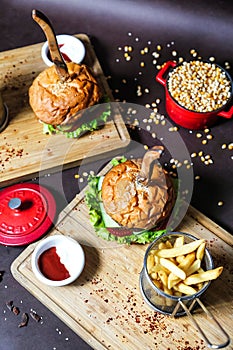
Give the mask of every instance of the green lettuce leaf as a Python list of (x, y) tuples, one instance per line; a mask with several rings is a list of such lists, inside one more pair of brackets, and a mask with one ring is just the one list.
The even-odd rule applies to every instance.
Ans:
[(75, 130), (71, 131), (67, 131), (57, 128), (52, 125), (44, 123), (42, 123), (43, 125), (43, 133), (46, 134), (52, 135), (53, 134), (62, 134), (64, 135), (68, 138), (78, 138), (84, 134), (84, 133), (89, 132), (96, 130), (101, 126), (107, 121), (111, 114), (111, 110), (110, 103), (107, 103), (108, 102), (110, 101), (108, 97), (104, 97), (101, 101), (101, 103), (106, 103), (106, 107), (106, 110), (97, 118), (96, 118), (89, 122), (84, 123), (79, 127)]

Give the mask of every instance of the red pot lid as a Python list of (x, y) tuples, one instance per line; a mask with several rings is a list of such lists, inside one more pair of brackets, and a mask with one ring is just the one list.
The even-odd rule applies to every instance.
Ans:
[(1, 191), (0, 192), (0, 244), (12, 246), (17, 246), (29, 244), (45, 234), (52, 225), (56, 212), (56, 203), (51, 193), (45, 188), (37, 184), (26, 183), (24, 184), (19, 184), (11, 186)]

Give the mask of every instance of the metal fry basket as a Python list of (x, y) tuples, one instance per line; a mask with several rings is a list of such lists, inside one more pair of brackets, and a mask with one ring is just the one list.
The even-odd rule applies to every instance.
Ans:
[[(153, 282), (148, 272), (147, 265), (147, 258), (152, 249), (158, 249), (159, 244), (168, 240), (173, 244), (177, 237), (184, 236), (184, 244), (197, 240), (197, 238), (189, 234), (181, 232), (171, 232), (163, 235), (150, 244), (146, 251), (144, 258), (143, 268), (140, 274), (140, 288), (142, 296), (148, 305), (155, 311), (173, 317), (177, 317), (187, 315), (198, 330), (209, 347), (213, 349), (218, 349), (226, 347), (230, 343), (230, 339), (228, 335), (211, 312), (203, 304), (200, 299), (201, 295), (207, 290), (211, 282), (206, 282), (198, 292), (192, 295), (176, 296), (165, 293), (165, 292), (157, 287)], [(219, 344), (214, 344), (210, 342), (207, 336), (197, 322), (191, 312), (199, 305), (206, 314), (215, 324), (225, 339), (223, 343)], [(202, 265), (204, 270), (209, 270), (214, 268), (213, 260), (207, 248), (203, 258)]]

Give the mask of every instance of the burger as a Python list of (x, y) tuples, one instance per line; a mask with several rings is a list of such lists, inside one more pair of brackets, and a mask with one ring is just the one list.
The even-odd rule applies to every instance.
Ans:
[(160, 146), (157, 146), (146, 152), (143, 159), (127, 159), (123, 157), (120, 161), (115, 159), (112, 162), (112, 167), (105, 176), (93, 176), (89, 177), (88, 189), (86, 192), (85, 200), (89, 210), (90, 220), (95, 230), (96, 234), (104, 239), (121, 243), (140, 243), (144, 244), (152, 241), (158, 236), (162, 234), (166, 231), (166, 226), (175, 203), (176, 196), (174, 183), (166, 171), (157, 160), (164, 148)]
[(44, 132), (49, 134), (58, 133), (62, 133), (71, 138), (80, 136), (85, 132), (94, 130), (106, 121), (110, 114), (110, 105), (105, 103), (101, 108), (88, 108), (107, 101), (106, 96), (102, 96), (101, 90), (99, 85), (92, 73), (90, 68), (83, 64), (77, 64), (73, 62), (66, 63), (69, 77), (64, 82), (59, 79), (55, 65), (51, 66), (40, 73), (34, 80), (29, 89), (29, 103), (38, 120), (44, 124)]

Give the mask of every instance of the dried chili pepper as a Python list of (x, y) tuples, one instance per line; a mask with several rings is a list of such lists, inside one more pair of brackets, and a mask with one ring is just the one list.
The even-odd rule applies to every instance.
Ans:
[(7, 304), (6, 305), (9, 310), (12, 311), (13, 305), (13, 301), (9, 301), (5, 303)]
[(33, 312), (31, 312), (30, 315), (36, 322), (38, 322), (42, 319), (41, 318), (37, 313)]
[(12, 307), (12, 312), (16, 315), (18, 315), (20, 312), (19, 308), (15, 306)]
[(18, 326), (18, 328), (24, 327), (27, 326), (28, 320), (29, 318), (27, 313), (23, 313), (22, 315), (21, 322)]
[(4, 271), (0, 271), (0, 283), (2, 281), (4, 273)]

